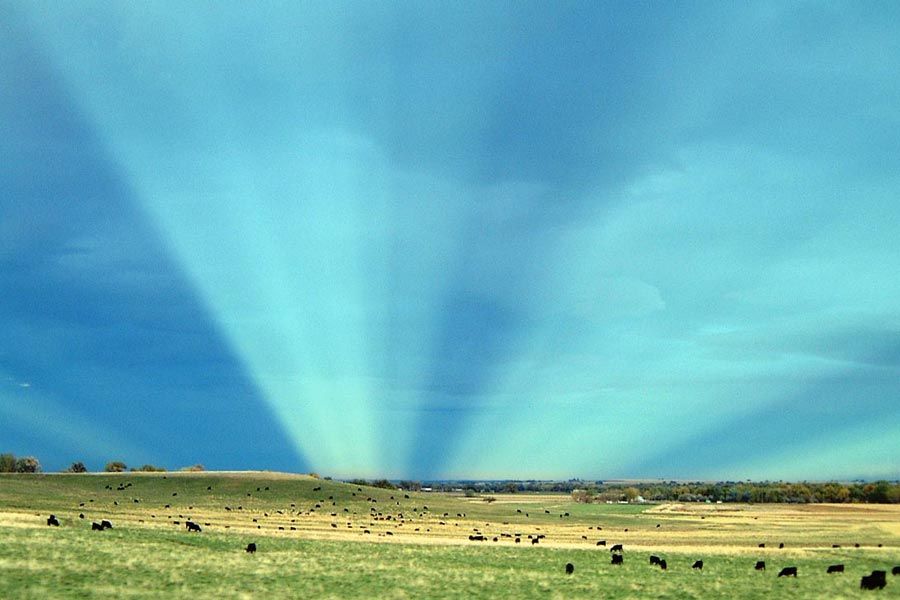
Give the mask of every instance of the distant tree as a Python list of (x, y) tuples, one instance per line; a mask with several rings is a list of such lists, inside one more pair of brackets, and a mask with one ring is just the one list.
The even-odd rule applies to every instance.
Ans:
[(412, 491), (420, 491), (422, 487), (421, 483), (417, 481), (411, 481), (406, 480), (399, 482), (399, 487), (405, 490)]
[(65, 472), (72, 473), (83, 473), (87, 472), (87, 469), (83, 462), (79, 461), (72, 463)]
[(635, 501), (640, 495), (639, 490), (635, 487), (626, 487), (623, 491), (626, 501), (631, 502)]
[(850, 497), (850, 491), (847, 486), (836, 482), (832, 482), (822, 485), (819, 492), (819, 499), (824, 502), (833, 503), (844, 503), (849, 501)]
[(127, 466), (124, 462), (120, 461), (111, 461), (106, 464), (104, 468), (104, 472), (123, 472), (127, 470)]
[(147, 472), (165, 472), (166, 470), (165, 468), (156, 466), (151, 464), (145, 464), (138, 468), (132, 468), (132, 471)]
[(5, 453), (0, 455), (0, 473), (11, 473), (15, 472), (16, 463), (16, 459), (13, 453)]
[(571, 496), (573, 501), (580, 503), (590, 503), (594, 500), (594, 496), (587, 490), (580, 489), (572, 490)]
[(516, 493), (520, 490), (519, 484), (512, 482), (508, 482), (504, 484), (502, 492), (511, 494)]
[(37, 458), (30, 456), (16, 459), (15, 467), (16, 473), (36, 473), (41, 472), (41, 467)]
[(186, 472), (200, 472), (205, 471), (205, 467), (201, 464), (197, 464), (181, 468), (180, 470)]
[(886, 481), (878, 481), (863, 487), (866, 494), (866, 502), (875, 503), (887, 503), (890, 490), (890, 484)]
[(382, 479), (374, 481), (369, 485), (375, 487), (392, 490), (397, 488), (389, 481), (385, 479)]

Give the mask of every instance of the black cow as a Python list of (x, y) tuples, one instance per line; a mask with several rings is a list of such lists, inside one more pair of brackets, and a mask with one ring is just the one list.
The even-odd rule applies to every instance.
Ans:
[(598, 546), (606, 546), (606, 540), (600, 540), (595, 544)]
[(766, 567), (765, 566), (765, 562), (763, 561), (757, 561), (755, 565), (754, 569), (758, 571), (764, 571)]
[(201, 532), (202, 530), (199, 524), (195, 523), (191, 521), (186, 521), (185, 524), (188, 532)]
[(892, 569), (892, 574), (893, 576), (900, 575), (900, 566), (894, 566)]
[(255, 553), (257, 549), (256, 544), (251, 542), (247, 546), (245, 550), (248, 553)]
[(611, 558), (611, 564), (615, 565), (619, 565), (623, 564), (623, 555), (619, 554), (613, 554)]
[(665, 559), (660, 559), (659, 563), (658, 564), (662, 571), (663, 569), (663, 571), (667, 570), (667, 563)]
[(886, 571), (880, 570), (873, 570), (871, 574), (861, 578), (860, 589), (874, 590), (875, 589), (883, 589), (886, 585)]
[(533, 546), (539, 543), (539, 539), (538, 537), (534, 537), (531, 542)]
[(765, 548), (765, 543), (761, 543), (757, 546), (760, 548)]
[(574, 573), (574, 565), (571, 563), (567, 563), (565, 566), (565, 571), (567, 575), (570, 575)]
[(826, 572), (827, 574), (836, 573), (843, 573), (844, 571), (844, 565), (842, 564), (835, 564), (837, 565), (832, 565), (828, 566)]
[(113, 526), (111, 522), (107, 520), (102, 520), (100, 526), (105, 529), (109, 529), (113, 528)]
[(796, 565), (791, 567), (786, 567), (782, 568), (777, 577), (790, 576), (797, 577), (797, 569)]
[(47, 521), (47, 525), (50, 526), (60, 526), (60, 524), (55, 515), (51, 514), (48, 518)]
[(104, 527), (96, 522), (92, 522), (91, 530), (95, 531), (103, 531)]
[(470, 535), (468, 536), (470, 541), (485, 541), (485, 539), (483, 535)]
[(623, 552), (623, 548), (622, 544), (615, 544), (610, 548), (610, 552)]
[(703, 561), (701, 560), (697, 560), (692, 566), (693, 569), (702, 570), (703, 568)]
[(782, 542), (783, 543), (779, 543), (779, 549), (783, 549), (784, 547), (784, 543)]
[(659, 556), (654, 555), (650, 555), (649, 560), (649, 564), (654, 565), (655, 565), (659, 564), (660, 560)]

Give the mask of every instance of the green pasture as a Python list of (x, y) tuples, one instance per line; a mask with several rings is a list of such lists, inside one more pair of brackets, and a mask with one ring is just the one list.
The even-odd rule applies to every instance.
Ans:
[[(842, 512), (791, 513), (778, 506), (758, 506), (732, 512), (661, 511), (657, 507), (626, 505), (576, 505), (562, 496), (504, 496), (493, 502), (451, 495), (392, 491), (307, 478), (259, 474), (235, 475), (129, 474), (113, 475), (0, 475), (0, 598), (549, 598), (853, 598), (867, 595), (859, 590), (859, 576), (877, 568), (889, 570), (887, 588), (867, 594), (897, 598), (900, 582), (891, 580), (890, 567), (900, 563), (900, 546), (892, 525), (900, 511), (884, 509), (841, 520)], [(471, 543), (466, 536), (475, 528), (488, 532), (521, 531), (523, 542), (515, 545), (510, 538)], [(609, 549), (594, 545), (600, 536), (625, 545), (624, 565), (611, 565)], [(202, 533), (190, 533), (172, 522), (189, 514), (196, 522), (211, 522)], [(750, 540), (786, 538), (786, 549), (759, 548)], [(376, 513), (407, 516), (403, 527), (371, 519)], [(91, 531), (89, 522), (103, 518), (113, 520), (113, 530)], [(647, 564), (651, 552), (668, 560), (667, 572)], [(798, 566), (798, 578), (776, 578), (780, 566)], [(330, 510), (358, 527), (335, 529)], [(825, 567), (838, 562), (846, 565), (845, 574), (825, 575)], [(539, 531), (547, 537), (534, 547), (526, 537)], [(50, 512), (60, 517), (60, 528), (45, 525)], [(752, 569), (758, 558), (768, 563), (765, 573)], [(255, 555), (243, 551), (249, 541), (259, 545)], [(704, 559), (703, 572), (691, 570), (692, 562)], [(563, 573), (567, 561), (576, 565), (573, 576)], [(294, 518), (297, 531), (279, 528)], [(833, 539), (842, 539), (841, 549), (830, 547)], [(372, 534), (364, 535), (360, 528), (371, 524)], [(402, 535), (402, 529), (420, 528), (419, 532)], [(857, 549), (849, 540), (863, 541)]]

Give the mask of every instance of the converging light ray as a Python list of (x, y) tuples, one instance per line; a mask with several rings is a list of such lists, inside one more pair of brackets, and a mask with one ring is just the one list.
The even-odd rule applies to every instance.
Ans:
[[(667, 6), (611, 2), (553, 4), (489, 2), (467, 7), (413, 3), (179, 4), (165, 0), (148, 4), (0, 4), (12, 35), (0, 39), (0, 125), (0, 182), (12, 195), (0, 205), (17, 216), (0, 220), (0, 321), (25, 352), (0, 347), (0, 370), (51, 379), (44, 412), (72, 405), (86, 423), (121, 395), (132, 399), (114, 413), (139, 423), (147, 406), (182, 417), (208, 412), (222, 431), (229, 417), (291, 458), (273, 463), (346, 477), (800, 477), (899, 476), (900, 450), (893, 439), (900, 358), (900, 170), (900, 84), (887, 57), (900, 54), (897, 6)], [(136, 454), (167, 434), (163, 420), (148, 419)], [(168, 444), (184, 456), (192, 445), (178, 433)], [(75, 426), (59, 433), (72, 446), (80, 439)], [(142, 348), (138, 366), (129, 363), (128, 346)], [(222, 460), (238, 452), (232, 443), (214, 453)], [(64, 360), (73, 340), (79, 360)], [(74, 399), (59, 393), (75, 381)], [(857, 438), (871, 430), (871, 446)]]

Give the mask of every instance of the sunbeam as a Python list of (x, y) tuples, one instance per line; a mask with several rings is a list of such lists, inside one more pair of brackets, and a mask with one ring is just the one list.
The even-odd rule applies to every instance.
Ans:
[[(0, 116), (10, 135), (0, 136), (0, 183), (11, 192), (0, 206), (15, 217), (0, 219), (0, 322), (27, 351), (2, 350), (0, 368), (25, 380), (39, 375), (48, 411), (65, 409), (70, 385), (78, 419), (60, 430), (55, 456), (82, 439), (76, 427), (108, 413), (139, 432), (132, 452), (144, 456), (155, 442), (190, 453), (189, 423), (166, 435), (166, 413), (197, 423), (204, 412), (215, 416), (197, 446), (219, 456), (238, 456), (244, 427), (260, 467), (306, 468), (341, 477), (766, 477), (899, 476), (900, 437), (892, 435), (900, 413), (900, 244), (900, 127), (895, 116), (900, 84), (883, 56), (896, 56), (899, 20), (884, 19), (865, 6), (639, 6), (628, 3), (483, 3), (465, 7), (416, 3), (187, 4), (163, 1), (146, 4), (0, 4), (10, 35), (0, 41)], [(14, 438), (46, 421), (4, 405), (2, 414), (20, 422)], [(215, 450), (219, 430), (228, 432), (227, 449)]]

